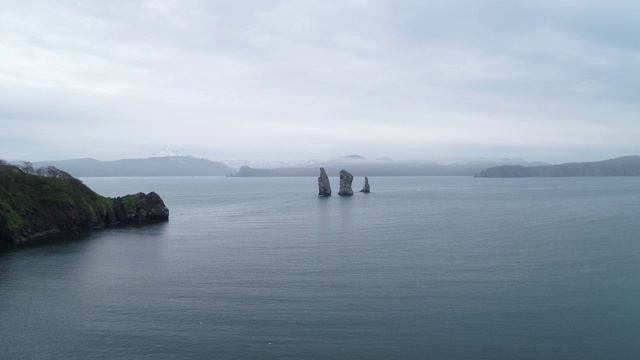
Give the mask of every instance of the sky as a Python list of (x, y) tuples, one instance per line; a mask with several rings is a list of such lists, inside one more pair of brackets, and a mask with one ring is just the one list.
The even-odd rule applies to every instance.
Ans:
[(34, 161), (92, 157), (101, 160), (147, 157), (167, 145), (186, 155), (216, 159), (320, 160), (353, 153), (369, 158), (389, 157), (397, 160), (440, 159), (514, 158), (553, 162), (600, 160), (640, 152), (640, 1), (545, 0), (535, 1), (492, 0), (337, 0), (135, 1), (0, 0), (0, 151), (0, 159)]

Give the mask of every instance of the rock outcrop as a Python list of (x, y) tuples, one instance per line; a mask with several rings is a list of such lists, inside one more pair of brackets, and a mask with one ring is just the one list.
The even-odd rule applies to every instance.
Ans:
[(116, 219), (121, 222), (140, 221), (167, 220), (169, 216), (169, 211), (160, 196), (154, 192), (147, 194), (141, 192), (133, 195), (127, 195), (123, 197), (114, 198), (114, 209)]
[(368, 177), (365, 177), (365, 183), (361, 191), (360, 192), (366, 193), (370, 193), (370, 186), (368, 181)]
[(331, 188), (330, 184), (329, 179), (324, 168), (322, 166), (320, 169), (320, 176), (318, 177), (319, 195), (320, 196), (331, 196)]
[(115, 199), (100, 196), (77, 179), (65, 172), (51, 167), (36, 171), (37, 175), (29, 174), (14, 166), (0, 164), (0, 242), (19, 243), (43, 235), (84, 228), (98, 228), (123, 222), (168, 220), (169, 211), (157, 193), (129, 195)]
[(343, 170), (340, 171), (340, 186), (339, 195), (353, 195), (352, 184), (353, 179), (353, 175), (351, 174), (347, 171), (343, 169)]

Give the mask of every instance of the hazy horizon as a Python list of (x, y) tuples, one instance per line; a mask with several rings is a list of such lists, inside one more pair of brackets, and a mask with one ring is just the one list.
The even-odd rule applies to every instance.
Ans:
[(2, 0), (3, 10), (0, 19), (0, 158), (8, 160), (47, 161), (91, 157), (102, 161), (145, 157), (168, 145), (184, 154), (214, 160), (230, 159), (299, 161), (328, 159), (355, 153), (372, 159), (460, 161), (484, 158), (510, 158), (553, 163), (601, 160), (640, 153), (637, 86), (640, 66), (640, 46), (637, 41), (640, 4), (631, 2), (561, 1), (512, 2), (508, 1), (378, 1), (374, 0), (234, 2), (162, 1), (86, 2), (30, 0), (26, 1)]
[[(314, 162), (318, 164), (329, 163), (338, 163), (342, 160), (346, 162), (352, 162), (357, 163), (361, 161), (368, 162), (386, 161), (389, 160), (399, 163), (424, 163), (433, 162), (443, 165), (459, 163), (460, 164), (487, 161), (485, 162), (525, 161), (531, 163), (539, 163), (556, 164), (576, 162), (590, 162), (606, 160), (623, 156), (630, 156), (638, 154), (627, 154), (616, 156), (609, 158), (593, 158), (582, 160), (552, 161), (548, 161), (537, 159), (533, 159), (506, 157), (470, 157), (448, 158), (399, 158), (386, 157), (376, 158), (370, 157), (360, 154), (348, 154), (332, 157), (318, 157), (306, 159), (283, 159), (261, 158), (250, 158), (220, 159), (197, 156), (190, 154), (185, 154), (177, 151), (176, 156), (185, 156), (225, 163), (234, 161), (243, 162), (247, 162), (249, 166), (254, 166), (260, 164), (264, 165), (269, 164), (269, 167), (278, 167), (278, 163), (284, 166), (301, 166), (308, 162)], [(112, 161), (132, 159), (143, 159), (155, 157), (164, 157), (164, 155), (155, 154), (168, 148), (165, 147), (147, 156), (135, 157), (131, 156), (115, 159), (104, 159), (89, 157), (84, 157), (53, 159), (43, 159), (39, 160), (27, 159), (10, 159), (0, 158), (0, 160), (4, 160), (15, 163), (24, 161), (31, 162), (51, 162), (68, 160), (91, 159), (101, 161)], [(352, 156), (362, 156), (364, 160), (356, 159), (347, 159)]]

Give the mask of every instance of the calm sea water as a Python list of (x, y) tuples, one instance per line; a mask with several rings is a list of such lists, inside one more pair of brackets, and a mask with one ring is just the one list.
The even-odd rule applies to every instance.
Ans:
[[(318, 198), (316, 178), (85, 178), (83, 182), (107, 197), (152, 190), (160, 193), (172, 213), (169, 223), (68, 234), (48, 242), (0, 253), (0, 359), (640, 359), (640, 181), (636, 178), (487, 179), (439, 177), (370, 178), (373, 193), (344, 197)], [(356, 179), (354, 188), (361, 188), (363, 179)]]

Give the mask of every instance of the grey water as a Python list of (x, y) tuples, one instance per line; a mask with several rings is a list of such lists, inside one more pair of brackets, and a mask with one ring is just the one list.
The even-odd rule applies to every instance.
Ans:
[[(50, 240), (0, 253), (0, 359), (627, 359), (640, 358), (640, 181), (636, 178), (477, 179), (464, 177), (396, 177), (370, 178), (372, 193), (345, 197), (317, 198), (316, 178), (266, 178), (178, 177), (170, 178), (86, 178), (82, 181), (106, 197), (156, 190), (171, 210), (170, 222), (137, 227), (121, 227), (65, 234)], [(354, 188), (362, 187), (362, 179), (355, 178)]]

